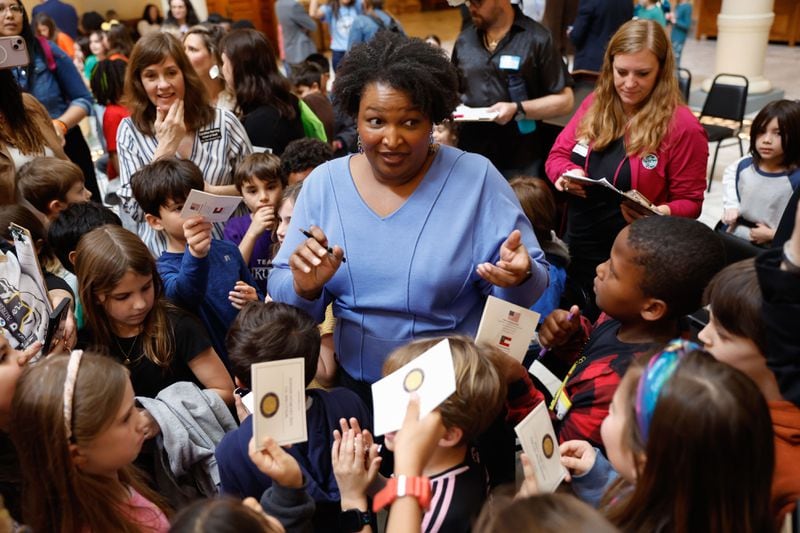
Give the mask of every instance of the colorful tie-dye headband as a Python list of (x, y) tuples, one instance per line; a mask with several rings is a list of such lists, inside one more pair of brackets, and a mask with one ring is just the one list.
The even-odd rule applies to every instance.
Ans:
[(635, 408), (637, 421), (641, 434), (643, 443), (646, 444), (648, 439), (651, 420), (661, 391), (666, 382), (671, 378), (680, 360), (688, 353), (699, 348), (696, 343), (680, 339), (674, 339), (660, 353), (652, 358), (645, 369), (638, 385)]

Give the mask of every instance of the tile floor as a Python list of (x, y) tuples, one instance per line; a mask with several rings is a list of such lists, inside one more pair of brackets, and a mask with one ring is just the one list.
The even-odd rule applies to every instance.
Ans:
[[(398, 17), (409, 36), (424, 37), (432, 33), (436, 34), (440, 37), (444, 48), (451, 50), (460, 28), (461, 19), (458, 9), (443, 10), (403, 14)], [(790, 47), (783, 45), (769, 45), (765, 65), (765, 74), (775, 87), (785, 92), (785, 98), (800, 99), (800, 78), (796, 77), (800, 69), (800, 47)], [(714, 75), (716, 40), (699, 41), (690, 37), (684, 48), (682, 66), (690, 70), (693, 76), (692, 84), (693, 90), (699, 89), (703, 81)], [(720, 151), (713, 178), (712, 189), (706, 196), (700, 220), (711, 226), (715, 225), (721, 215), (722, 188), (721, 181), (724, 168), (740, 156), (734, 143), (723, 147)], [(710, 153), (713, 158), (714, 145), (709, 145)], [(743, 148), (747, 149), (747, 138)], [(708, 165), (710, 170), (711, 156)]]

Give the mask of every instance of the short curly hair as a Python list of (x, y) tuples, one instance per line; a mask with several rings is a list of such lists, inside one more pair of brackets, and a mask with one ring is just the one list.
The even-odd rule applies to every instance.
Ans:
[(340, 111), (353, 117), (357, 116), (361, 97), (366, 87), (374, 83), (384, 83), (409, 95), (410, 99), (432, 122), (437, 123), (449, 117), (459, 102), (458, 73), (443, 50), (432, 47), (420, 39), (407, 37), (393, 32), (379, 32), (372, 40), (354, 47), (343, 59), (337, 70), (333, 88), (333, 101)]
[(328, 144), (314, 138), (300, 138), (292, 141), (288, 144), (281, 155), (280, 160), (281, 170), (284, 176), (284, 180), (288, 180), (289, 175), (295, 172), (302, 172), (316, 167), (332, 159), (333, 159), (333, 150)]
[(667, 318), (674, 318), (694, 312), (700, 307), (704, 289), (714, 275), (725, 266), (725, 252), (721, 239), (712, 229), (697, 220), (670, 216), (651, 216), (636, 220), (628, 226), (629, 230), (627, 241), (636, 256), (635, 262), (644, 269), (639, 287), (646, 296), (662, 299), (668, 306)]

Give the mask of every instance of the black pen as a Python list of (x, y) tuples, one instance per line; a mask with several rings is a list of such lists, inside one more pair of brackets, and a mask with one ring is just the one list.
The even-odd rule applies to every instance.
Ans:
[[(300, 228), (301, 233), (308, 238), (312, 239), (317, 240), (315, 236), (306, 230)], [(332, 255), (333, 255), (333, 251), (332, 247), (327, 247), (327, 252)], [(347, 262), (345, 257), (343, 256), (341, 260), (343, 263)]]

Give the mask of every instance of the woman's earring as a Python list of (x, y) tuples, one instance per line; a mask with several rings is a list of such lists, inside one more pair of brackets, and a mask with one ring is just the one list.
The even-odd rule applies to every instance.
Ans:
[(436, 143), (434, 138), (433, 129), (432, 129), (430, 133), (428, 152), (431, 154), (435, 152), (437, 148)]
[(364, 150), (360, 134), (357, 137), (357, 147), (358, 153), (363, 154), (364, 152)]
[(215, 64), (209, 70), (209, 76), (212, 80), (216, 80), (220, 75), (220, 70), (219, 66)]

